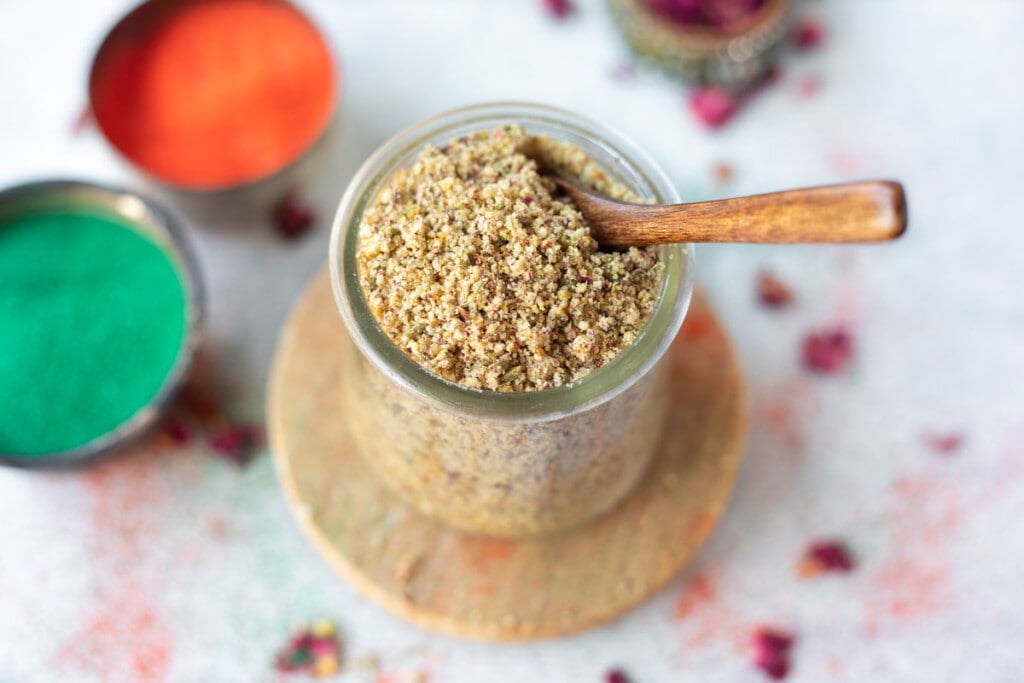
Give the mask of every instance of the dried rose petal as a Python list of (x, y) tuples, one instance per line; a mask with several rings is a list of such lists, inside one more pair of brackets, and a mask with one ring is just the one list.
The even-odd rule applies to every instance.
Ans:
[(853, 570), (855, 564), (854, 559), (848, 548), (840, 541), (831, 539), (811, 543), (806, 550), (798, 566), (798, 573), (803, 577), (808, 578), (826, 572), (847, 573)]
[(262, 441), (262, 431), (260, 427), (248, 424), (234, 424), (212, 435), (209, 440), (209, 444), (214, 451), (223, 456), (238, 466), (243, 467), (251, 461)]
[(215, 376), (211, 367), (212, 361), (209, 353), (201, 352), (196, 364), (190, 374), (177, 401), (177, 405), (182, 412), (197, 422), (202, 429), (209, 432), (225, 428), (228, 424), (228, 420), (224, 415), (216, 396), (214, 388)]
[(743, 89), (734, 92), (720, 86), (704, 86), (690, 92), (689, 107), (698, 119), (710, 128), (717, 128), (727, 122), (736, 112), (740, 105), (744, 104), (767, 87), (779, 80), (781, 72), (778, 68), (773, 66), (755, 81)]
[(571, 0), (542, 0), (543, 7), (549, 14), (556, 18), (561, 19), (566, 17), (571, 14), (574, 8)]
[(287, 194), (279, 200), (272, 209), (272, 217), (278, 234), (287, 239), (294, 239), (308, 232), (315, 222), (315, 214), (312, 209), (301, 202), (292, 194)]
[(963, 444), (964, 438), (963, 434), (959, 432), (951, 432), (943, 434), (929, 432), (923, 435), (923, 440), (926, 446), (933, 451), (940, 454), (950, 454), (960, 449)]
[(611, 669), (604, 676), (605, 683), (631, 683), (631, 680), (623, 670), (619, 669)]
[(751, 639), (751, 658), (754, 665), (773, 679), (778, 680), (784, 679), (790, 669), (789, 654), (795, 639), (791, 633), (770, 627), (761, 627), (754, 632)]
[(794, 296), (790, 288), (770, 272), (762, 271), (758, 277), (757, 286), (758, 300), (764, 306), (771, 308), (782, 308), (792, 303)]
[(295, 651), (309, 651), (314, 639), (311, 633), (305, 629), (301, 629), (295, 633), (294, 633), (288, 644), (288, 649)]
[(803, 363), (807, 369), (815, 372), (827, 374), (837, 373), (845, 368), (852, 359), (854, 348), (852, 335), (842, 327), (809, 334), (804, 339), (802, 350)]
[(720, 127), (734, 115), (738, 103), (736, 97), (726, 89), (718, 86), (704, 86), (693, 91), (690, 96), (689, 107), (698, 120), (706, 126), (712, 129)]
[(308, 648), (314, 656), (336, 655), (339, 648), (337, 642), (332, 639), (326, 638), (313, 638), (310, 643)]
[(314, 658), (308, 647), (310, 638), (307, 630), (301, 630), (292, 635), (284, 650), (278, 654), (275, 660), (275, 669), (284, 672), (293, 672), (307, 669), (312, 663)]
[(169, 417), (164, 420), (162, 427), (163, 432), (174, 445), (182, 446), (188, 443), (191, 437), (190, 433), (183, 422), (173, 417)]
[(782, 78), (782, 69), (777, 65), (771, 65), (765, 72), (758, 82), (757, 87), (764, 87), (778, 83)]
[(793, 31), (793, 42), (797, 49), (806, 51), (816, 49), (822, 45), (824, 38), (824, 28), (819, 20), (812, 18), (806, 17), (799, 20), (796, 24)]
[(333, 624), (325, 620), (318, 620), (309, 628), (303, 627), (293, 633), (284, 649), (274, 658), (274, 667), (281, 672), (304, 672), (316, 678), (333, 675), (340, 669), (341, 659), (341, 648)]

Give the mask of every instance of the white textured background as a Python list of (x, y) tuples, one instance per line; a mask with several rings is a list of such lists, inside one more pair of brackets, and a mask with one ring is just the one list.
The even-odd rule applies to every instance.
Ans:
[[(706, 247), (698, 250), (699, 275), (738, 343), (749, 379), (753, 424), (739, 487), (723, 524), (691, 568), (654, 599), (613, 624), (567, 640), (499, 647), (435, 637), (392, 619), (336, 578), (292, 524), (266, 453), (242, 472), (195, 447), (185, 452), (146, 451), (84, 471), (54, 474), (0, 470), (0, 681), (273, 681), (270, 661), (294, 621), (325, 615), (340, 622), (350, 659), (378, 655), (384, 683), (425, 670), (434, 681), (597, 681), (612, 664), (622, 666), (637, 683), (757, 681), (742, 646), (748, 628), (767, 621), (797, 631), (792, 681), (1024, 682), (1024, 237), (1024, 4), (1017, 0), (818, 1), (806, 7), (830, 32), (821, 51), (787, 58), (781, 83), (765, 91), (722, 131), (705, 133), (688, 116), (680, 87), (644, 70), (625, 83), (611, 77), (627, 56), (600, 2), (585, 2), (567, 23), (553, 22), (531, 0), (478, 2), (470, 0), (303, 1), (334, 43), (344, 71), (339, 125), (327, 169), (307, 191), (320, 208), (321, 228), (295, 245), (282, 243), (259, 215), (193, 228), (210, 286), (212, 335), (232, 412), (258, 418), (276, 333), (299, 290), (325, 260), (328, 218), (351, 173), (379, 143), (402, 127), (447, 108), (491, 99), (528, 99), (567, 107), (619, 129), (653, 154), (690, 198), (704, 198), (872, 176), (896, 177), (907, 184), (912, 228), (903, 241), (881, 248)], [(0, 186), (48, 176), (74, 176), (136, 185), (93, 130), (72, 137), (71, 124), (82, 107), (88, 60), (103, 34), (131, 3), (117, 1), (0, 0)], [(857, 356), (850, 370), (837, 377), (811, 377), (799, 367), (799, 341), (809, 329), (837, 322), (849, 323), (856, 334)], [(820, 535), (840, 535), (855, 549), (860, 566), (848, 576), (800, 580), (792, 568), (809, 538)], [(755, 304), (753, 280), (761, 267), (770, 267), (797, 290), (797, 306), (777, 314)], [(921, 444), (927, 430), (963, 431), (964, 447), (946, 458)], [(673, 606), (697, 581), (706, 597), (682, 620)], [(720, 160), (736, 166), (736, 180), (725, 189), (714, 185), (710, 168)], [(818, 75), (823, 89), (807, 99), (797, 93), (801, 78)], [(346, 674), (340, 681), (375, 681), (365, 670)]]

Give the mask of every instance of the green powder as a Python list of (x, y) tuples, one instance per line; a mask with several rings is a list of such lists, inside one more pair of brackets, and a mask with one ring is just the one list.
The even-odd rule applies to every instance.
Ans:
[(0, 453), (28, 456), (42, 456), (78, 447), (115, 429), (151, 401), (160, 390), (178, 358), (185, 337), (187, 309), (185, 289), (176, 266), (160, 247), (128, 226), (102, 215), (64, 211), (25, 216), (0, 224)]

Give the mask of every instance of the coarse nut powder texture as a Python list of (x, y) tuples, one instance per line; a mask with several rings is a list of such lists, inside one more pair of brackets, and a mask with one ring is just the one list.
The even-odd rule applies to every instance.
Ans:
[(639, 201), (629, 189), (611, 180), (580, 148), (545, 137), (528, 135), (520, 125), (505, 125), (490, 132), (480, 131), (453, 140), (445, 147), (427, 146), (411, 166), (397, 171), (362, 215), (357, 254), (360, 279), (370, 310), (393, 342), (423, 367), (444, 378), (468, 387), (507, 392), (541, 390), (567, 384), (604, 365), (636, 340), (649, 319), (660, 289), (662, 266), (655, 248), (602, 253), (577, 207), (539, 172), (539, 165), (578, 178), (581, 183), (617, 199)]

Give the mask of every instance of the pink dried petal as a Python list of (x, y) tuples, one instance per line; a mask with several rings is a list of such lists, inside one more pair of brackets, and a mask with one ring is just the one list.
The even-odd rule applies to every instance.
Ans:
[(208, 355), (202, 355), (186, 382), (179, 397), (177, 403), (181, 411), (199, 423), (199, 425), (207, 432), (222, 428), (227, 425), (227, 421), (217, 400), (212, 386), (214, 378), (209, 365), (209, 359)]
[(691, 111), (701, 123), (712, 129), (718, 128), (728, 121), (734, 114), (737, 108), (738, 102), (736, 97), (726, 89), (719, 86), (703, 86), (693, 91), (690, 96), (689, 105)]
[(764, 73), (755, 87), (762, 87), (778, 83), (782, 78), (782, 69), (777, 65), (771, 65)]
[(244, 446), (248, 440), (248, 431), (241, 427), (231, 427), (210, 437), (210, 445), (217, 451), (221, 453), (231, 453)]
[(256, 426), (247, 424), (234, 424), (212, 435), (209, 440), (209, 444), (217, 454), (221, 455), (238, 466), (243, 467), (251, 461), (262, 441), (262, 429)]
[(570, 0), (542, 0), (543, 7), (549, 14), (558, 19), (562, 19), (568, 16), (573, 12), (574, 6)]
[(604, 676), (605, 683), (631, 683), (631, 680), (627, 674), (621, 669), (611, 669)]
[(754, 632), (751, 639), (751, 658), (754, 665), (773, 679), (778, 680), (784, 679), (790, 669), (789, 654), (795, 639), (791, 633), (778, 629), (767, 627), (761, 627)]
[(309, 647), (312, 640), (311, 634), (305, 629), (301, 629), (291, 636), (287, 645), (275, 658), (275, 668), (281, 672), (291, 672), (308, 670), (312, 664), (314, 659)]
[(789, 669), (789, 661), (785, 658), (776, 658), (772, 659), (767, 659), (759, 663), (754, 663), (771, 678), (777, 680), (782, 680), (788, 675)]
[(773, 655), (779, 652), (788, 652), (795, 640), (794, 635), (787, 631), (770, 627), (763, 627), (754, 632), (754, 641), (759, 651), (763, 651)]
[(763, 271), (759, 274), (757, 285), (758, 300), (763, 306), (771, 308), (782, 308), (792, 303), (794, 296), (790, 288), (770, 272)]
[(812, 18), (806, 17), (799, 20), (796, 24), (793, 31), (793, 42), (797, 49), (807, 51), (820, 47), (824, 39), (824, 28), (819, 20)]
[(833, 539), (829, 539), (811, 543), (806, 550), (798, 568), (800, 575), (806, 577), (811, 577), (824, 572), (848, 573), (854, 569), (855, 565), (854, 559), (848, 548), (840, 541)]
[(963, 434), (959, 432), (952, 432), (941, 434), (930, 432), (923, 435), (923, 441), (928, 448), (937, 453), (945, 455), (950, 454), (960, 449), (963, 444), (964, 438)]
[(829, 330), (808, 334), (804, 340), (802, 348), (803, 363), (807, 369), (818, 373), (831, 374), (841, 371), (848, 365), (853, 356), (854, 348), (852, 335), (845, 329), (840, 327)]
[(191, 435), (184, 423), (173, 417), (167, 417), (163, 423), (162, 427), (162, 431), (172, 443), (178, 446), (183, 446), (189, 442)]
[(300, 629), (294, 633), (289, 641), (288, 648), (290, 650), (294, 650), (309, 651), (314, 639), (308, 630), (304, 629)]
[(289, 240), (297, 238), (308, 232), (315, 222), (315, 213), (311, 208), (301, 202), (292, 194), (287, 194), (278, 201), (273, 208), (272, 215), (275, 227), (279, 235)]
[(328, 638), (312, 638), (308, 650), (316, 657), (320, 657), (330, 655), (338, 656), (339, 650), (338, 644), (335, 640)]

